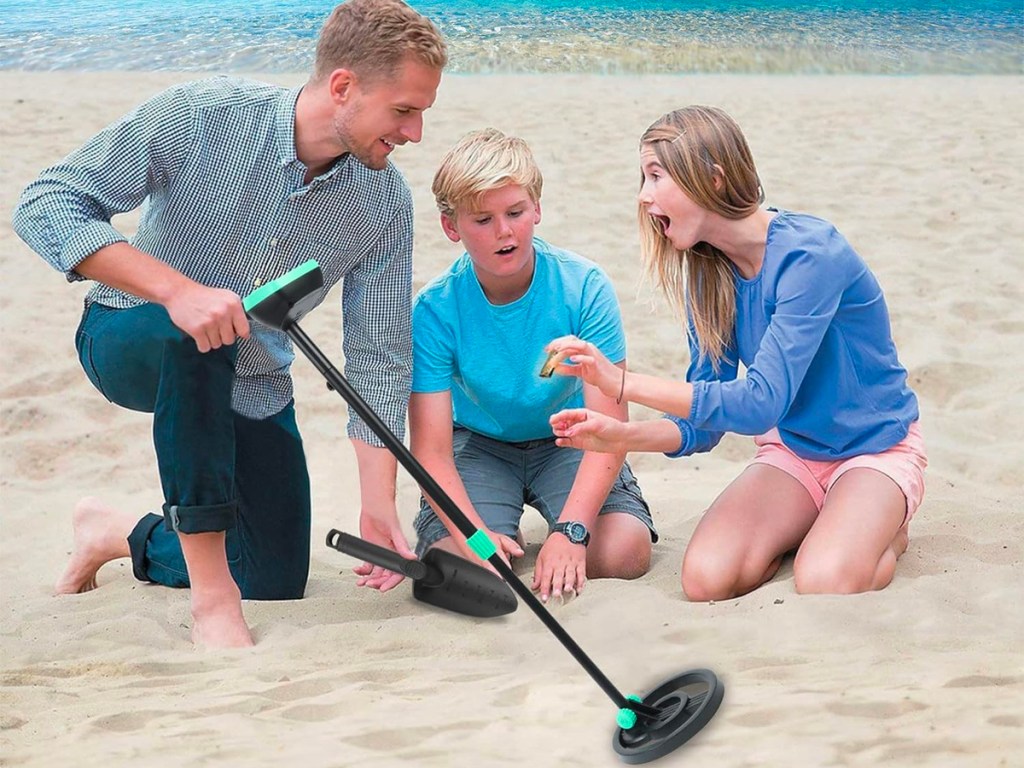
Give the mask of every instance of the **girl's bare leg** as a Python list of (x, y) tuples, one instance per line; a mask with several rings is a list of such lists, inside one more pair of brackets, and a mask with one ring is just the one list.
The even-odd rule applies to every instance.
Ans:
[(687, 547), (682, 564), (682, 587), (687, 598), (693, 601), (721, 600), (745, 594), (769, 580), (779, 568), (784, 554), (798, 546), (814, 522), (818, 512), (810, 495), (798, 481), (778, 468), (763, 464), (753, 464), (728, 486), (709, 508), (699, 523)]
[(908, 543), (908, 530), (904, 522), (906, 511), (906, 499), (898, 485), (888, 476), (870, 468), (856, 468), (845, 473), (835, 482), (826, 497), (823, 508), (799, 550), (793, 567), (797, 591), (803, 593), (846, 594), (882, 589), (892, 581), (898, 557), (906, 550)]

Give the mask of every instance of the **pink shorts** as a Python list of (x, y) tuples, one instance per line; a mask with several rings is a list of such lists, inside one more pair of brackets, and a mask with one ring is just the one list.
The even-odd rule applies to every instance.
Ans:
[(820, 512), (827, 493), (839, 478), (848, 470), (864, 467), (876, 470), (893, 480), (905, 495), (907, 507), (904, 522), (909, 522), (920, 505), (924, 495), (924, 470), (928, 463), (918, 422), (913, 422), (904, 440), (885, 451), (875, 454), (868, 454), (832, 461), (815, 461), (801, 458), (782, 443), (777, 428), (754, 439), (759, 451), (751, 463), (774, 466), (796, 479), (809, 493)]

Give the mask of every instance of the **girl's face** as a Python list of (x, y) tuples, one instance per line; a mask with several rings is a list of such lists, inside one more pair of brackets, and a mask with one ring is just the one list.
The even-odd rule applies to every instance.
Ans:
[(677, 250), (686, 250), (698, 243), (706, 240), (705, 233), (708, 224), (709, 212), (695, 203), (676, 183), (660, 163), (651, 145), (644, 145), (640, 155), (643, 183), (637, 200), (654, 219), (655, 224)]

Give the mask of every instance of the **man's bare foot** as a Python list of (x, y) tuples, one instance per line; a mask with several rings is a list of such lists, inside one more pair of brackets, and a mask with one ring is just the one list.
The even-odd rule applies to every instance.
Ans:
[(85, 497), (78, 502), (73, 512), (73, 547), (70, 559), (63, 573), (54, 586), (55, 594), (77, 594), (97, 588), (96, 576), (100, 567), (111, 560), (131, 556), (127, 540), (140, 515), (118, 511), (93, 497)]
[(214, 649), (241, 648), (254, 646), (252, 638), (241, 609), (240, 595), (236, 588), (233, 594), (217, 597), (204, 598), (193, 593), (192, 598), (192, 614), (193, 618), (192, 641), (196, 647)]

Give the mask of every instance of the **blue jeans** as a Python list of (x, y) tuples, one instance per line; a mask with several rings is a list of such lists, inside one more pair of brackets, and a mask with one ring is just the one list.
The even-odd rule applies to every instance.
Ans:
[[(457, 426), (453, 431), (453, 448), (455, 465), (474, 508), (490, 531), (515, 538), (526, 504), (540, 512), (550, 528), (558, 521), (576, 478), (584, 451), (556, 446), (554, 437), (514, 443), (500, 441)], [(659, 540), (647, 503), (628, 464), (624, 464), (598, 515), (621, 513), (636, 517), (647, 526), (653, 543)], [(418, 539), (416, 553), (422, 556), (430, 546), (450, 534), (426, 500), (421, 495), (419, 512), (414, 523)]]
[(189, 587), (189, 580), (177, 533), (226, 532), (226, 551), (231, 571), (244, 599), (296, 599), (302, 597), (308, 576), (310, 539), (310, 497), (308, 471), (292, 405), (264, 420), (247, 419), (231, 410), (235, 345), (200, 354), (194, 340), (175, 327), (162, 306), (150, 304), (128, 309), (113, 309), (94, 303), (87, 307), (76, 335), (76, 346), (81, 364), (93, 385), (110, 401), (125, 408), (153, 414), (153, 439), (164, 498), (163, 515), (145, 514), (128, 538), (134, 573), (138, 579), (175, 587)]

